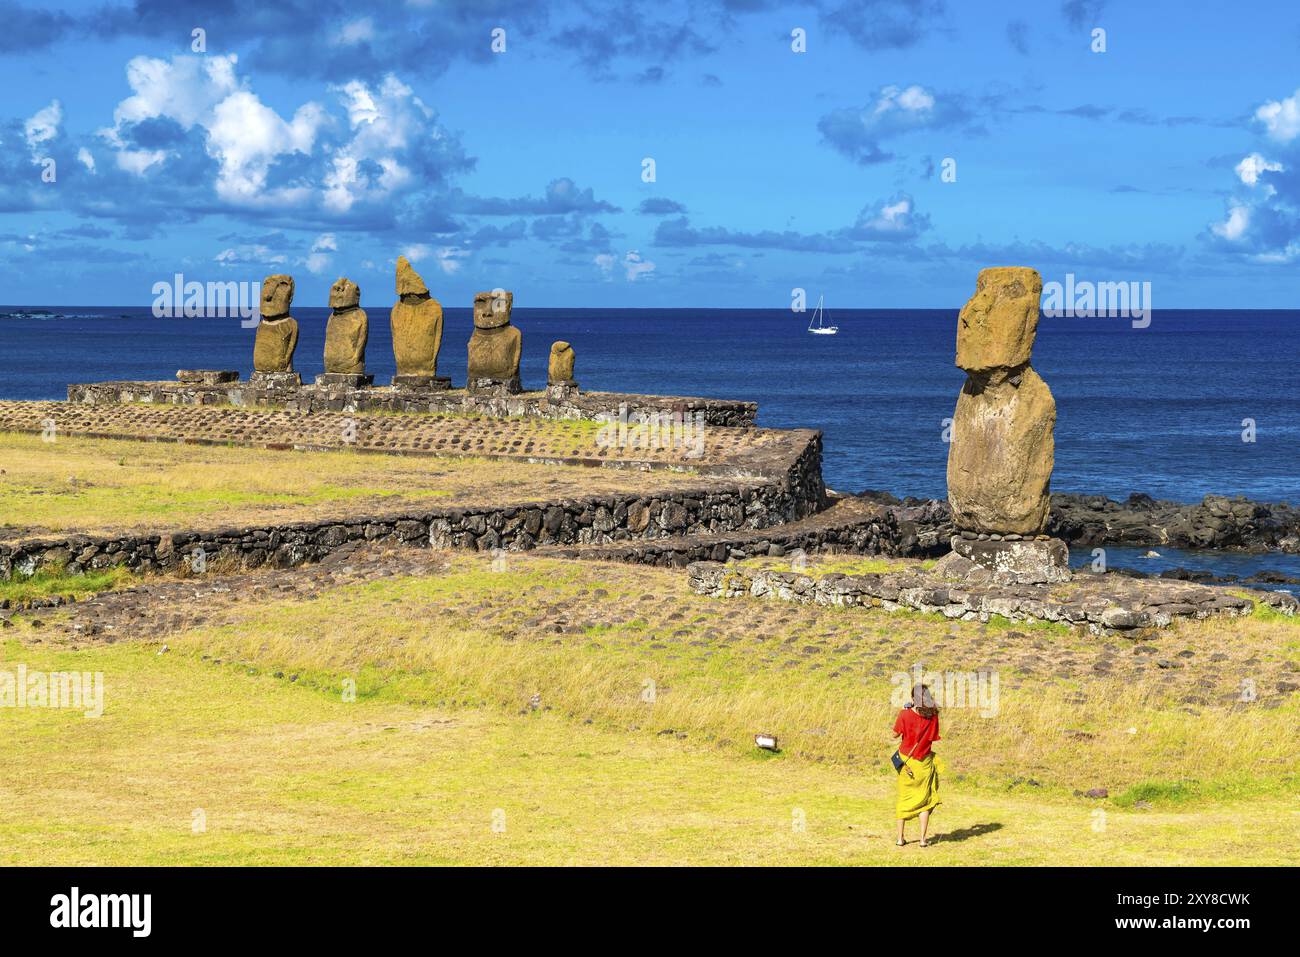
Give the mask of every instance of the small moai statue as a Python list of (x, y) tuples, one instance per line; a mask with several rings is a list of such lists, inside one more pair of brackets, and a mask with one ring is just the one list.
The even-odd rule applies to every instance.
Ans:
[(575, 355), (572, 346), (567, 341), (557, 341), (552, 345), (548, 365), (547, 391), (549, 399), (560, 399), (576, 395), (578, 391), (578, 385), (574, 378)]
[(299, 335), (298, 323), (290, 314), (295, 288), (294, 277), (284, 274), (275, 274), (265, 277), (261, 290), (260, 317), (255, 334), (252, 384), (270, 388), (297, 387), (301, 385), (301, 377), (293, 368), (293, 359)]
[(327, 323), (324, 353), (325, 373), (316, 379), (317, 385), (358, 387), (371, 385), (373, 377), (365, 373), (365, 354), (368, 336), (368, 319), (364, 310), (359, 307), (360, 293), (358, 285), (346, 278), (340, 278), (331, 287), (329, 302), (332, 311)]
[(406, 257), (398, 257), (396, 269), (396, 291), (399, 298), (389, 314), (396, 369), (392, 384), (397, 387), (431, 389), (448, 389), (451, 379), (438, 376), (436, 367), (443, 334), (443, 311), (439, 302), (432, 298), (421, 276), (415, 271)]
[(958, 316), (956, 364), (968, 374), (954, 411), (947, 469), (948, 499), (957, 535), (952, 540), (953, 551), (992, 572), (999, 580), (1026, 583), (1064, 581), (1070, 578), (1066, 543), (1045, 535), (1050, 505), (1050, 478), (1054, 463), (1055, 402), (1049, 388), (1029, 364), (1039, 316), (1042, 281), (1038, 271), (1025, 267), (996, 267), (980, 271), (976, 291)]
[(473, 308), (474, 330), (468, 344), (468, 367), (466, 389), (471, 392), (500, 393), (513, 394), (521, 391), (520, 374), (521, 332), (510, 324), (513, 297), (511, 292), (499, 290), (476, 293)]

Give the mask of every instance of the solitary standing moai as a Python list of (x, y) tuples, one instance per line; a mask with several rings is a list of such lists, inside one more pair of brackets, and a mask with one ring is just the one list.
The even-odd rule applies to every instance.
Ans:
[(329, 302), (332, 311), (327, 323), (324, 353), (325, 373), (316, 379), (317, 385), (363, 386), (373, 383), (373, 376), (365, 375), (365, 353), (368, 336), (368, 317), (359, 305), (360, 288), (348, 278), (339, 278), (331, 288)]
[(563, 398), (577, 393), (578, 385), (574, 378), (575, 353), (567, 341), (558, 341), (552, 344), (548, 364), (547, 392), (550, 398)]
[(443, 333), (443, 312), (440, 303), (431, 297), (426, 284), (404, 256), (397, 259), (396, 290), (399, 300), (389, 312), (397, 374), (392, 379), (392, 385), (412, 388), (450, 388), (450, 378), (438, 377), (436, 369)]
[(947, 469), (948, 498), (957, 535), (952, 542), (953, 550), (1013, 582), (1043, 582), (1069, 579), (1066, 543), (1044, 536), (1050, 504), (1050, 478), (1054, 463), (1055, 402), (1048, 387), (1029, 364), (1038, 321), (1042, 282), (1038, 271), (1024, 267), (996, 267), (980, 271), (975, 295), (962, 308), (958, 321), (956, 365), (968, 373), (954, 413)]
[(521, 332), (510, 323), (513, 296), (511, 292), (499, 290), (476, 293), (473, 308), (474, 330), (468, 344), (468, 367), (466, 388), (473, 392), (494, 392), (517, 393), (521, 391), (520, 376)]
[(292, 275), (276, 274), (264, 278), (261, 292), (260, 317), (255, 334), (252, 384), (272, 387), (301, 386), (301, 376), (293, 370), (293, 358), (298, 340), (299, 328), (290, 313), (295, 287)]

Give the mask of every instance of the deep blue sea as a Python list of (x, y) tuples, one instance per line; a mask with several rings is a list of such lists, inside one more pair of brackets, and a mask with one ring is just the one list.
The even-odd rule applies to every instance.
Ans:
[[(956, 310), (834, 310), (827, 320), (840, 328), (835, 337), (808, 334), (807, 319), (784, 310), (666, 309), (518, 309), (512, 314), (524, 338), (524, 386), (542, 387), (550, 344), (560, 338), (574, 344), (577, 377), (587, 389), (757, 400), (760, 425), (823, 429), (827, 484), (841, 491), (880, 489), (903, 495), (943, 497), (945, 490), (944, 418), (951, 415), (965, 375), (953, 365)], [(1033, 363), (1055, 394), (1058, 411), (1053, 489), (1125, 497), (1135, 490), (1171, 500), (1196, 501), (1209, 492), (1293, 503), (1300, 500), (1300, 311), (1161, 311), (1141, 330), (1123, 318), (1041, 318)], [(0, 307), (0, 398), (63, 399), (68, 381), (171, 378), (178, 368), (251, 369), (253, 331), (233, 319), (156, 319), (146, 307), (43, 307)], [(471, 324), (468, 308), (448, 308), (439, 371), (462, 384)], [(296, 365), (306, 378), (320, 372), (327, 309), (294, 308), (301, 329)], [(386, 306), (370, 308), (369, 370), (383, 383), (394, 371)], [(1255, 442), (1243, 442), (1243, 419), (1254, 422)]]

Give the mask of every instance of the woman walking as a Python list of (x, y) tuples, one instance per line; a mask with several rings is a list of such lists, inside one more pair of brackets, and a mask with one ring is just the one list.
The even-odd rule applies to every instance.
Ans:
[(928, 847), (927, 830), (931, 811), (941, 803), (939, 792), (939, 777), (931, 747), (933, 742), (940, 740), (938, 710), (928, 687), (918, 683), (913, 689), (912, 703), (901, 710), (892, 729), (901, 739), (895, 758), (898, 775), (896, 810), (898, 824), (896, 845), (905, 846), (904, 830), (906, 821), (920, 816), (920, 847)]

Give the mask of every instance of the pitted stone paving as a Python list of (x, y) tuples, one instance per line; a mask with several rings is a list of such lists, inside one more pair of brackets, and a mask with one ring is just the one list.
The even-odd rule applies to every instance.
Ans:
[(631, 425), (621, 437), (616, 423), (604, 438), (598, 425), (523, 418), (498, 419), (424, 414), (372, 414), (322, 411), (252, 410), (219, 406), (81, 405), (62, 402), (0, 401), (0, 431), (35, 433), (49, 432), (86, 437), (238, 445), (271, 449), (330, 450), (350, 449), (393, 454), (505, 457), (576, 464), (703, 469), (733, 466), (738, 473), (761, 474), (771, 456), (787, 456), (792, 444), (805, 443), (815, 432), (687, 426), (677, 433), (667, 428), (657, 433)]
[[(719, 598), (766, 597), (801, 603), (937, 613), (949, 619), (988, 621), (994, 615), (1014, 621), (1035, 620), (1083, 626), (1096, 633), (1139, 633), (1168, 626), (1177, 618), (1196, 620), (1221, 616), (1232, 617), (1251, 613), (1255, 603), (1224, 588), (1165, 581), (1139, 581), (1112, 574), (1096, 575), (1079, 574), (1070, 583), (997, 584), (958, 572), (946, 577), (940, 569), (857, 575), (832, 574), (817, 576), (795, 572), (770, 571), (712, 562), (699, 562), (689, 565), (690, 587), (697, 593)], [(1281, 593), (1260, 592), (1257, 597), (1285, 615), (1295, 615), (1300, 606), (1295, 597)]]

